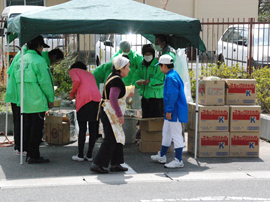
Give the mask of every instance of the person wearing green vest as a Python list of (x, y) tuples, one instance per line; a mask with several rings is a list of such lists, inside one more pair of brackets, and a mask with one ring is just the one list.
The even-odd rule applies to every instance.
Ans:
[(131, 46), (130, 42), (126, 40), (122, 40), (120, 43), (120, 49), (111, 59), (112, 62), (112, 59), (120, 54), (127, 55), (129, 60), (130, 60), (130, 71), (127, 77), (123, 78), (123, 81), (126, 87), (127, 86), (132, 85), (132, 79), (133, 75), (138, 67), (142, 63), (143, 59), (142, 55), (139, 54), (135, 51), (131, 50)]
[(163, 117), (164, 113), (163, 102), (163, 88), (164, 84), (163, 84), (165, 76), (157, 65), (158, 61), (155, 57), (155, 52), (154, 48), (152, 44), (147, 44), (142, 47), (142, 52), (144, 60), (135, 72), (133, 76), (133, 84), (139, 91), (140, 96), (142, 96), (141, 100), (142, 114), (142, 118)]
[[(13, 59), (8, 69), (7, 73), (9, 76), (6, 92), (5, 98), (5, 102), (10, 102), (12, 110), (13, 118), (14, 130), (13, 128), (14, 138), (14, 150), (16, 155), (20, 155), (20, 107), (16, 105), (17, 101), (16, 84), (14, 79), (15, 78), (10, 76), (14, 70), (14, 66), (15, 62), (21, 58), (21, 51), (18, 51), (18, 52)], [(59, 49), (54, 49), (50, 51), (42, 51), (42, 57), (45, 59), (48, 66), (52, 65), (64, 58), (63, 52)], [(24, 56), (28, 50), (27, 46), (24, 46), (23, 50)], [(52, 83), (53, 85), (53, 78), (51, 74), (51, 71), (49, 71)], [(27, 151), (23, 151), (23, 156), (27, 155)]]
[[(17, 93), (16, 82), (14, 77), (9, 75), (13, 74), (14, 68), (14, 64), (20, 59), (21, 55), (20, 50), (15, 56), (12, 61), (9, 68), (8, 69), (7, 73), (9, 76), (9, 77), (6, 90), (5, 98), (5, 102), (10, 102), (13, 115), (13, 123), (14, 127), (13, 131), (14, 137), (14, 150), (16, 155), (20, 155), (20, 108), (21, 107), (17, 106), (17, 102), (18, 98), (17, 97)], [(26, 46), (25, 46), (23, 50), (24, 56), (27, 51), (28, 50)], [(28, 154), (27, 153), (24, 149), (23, 151), (23, 156), (25, 156)]]
[(172, 48), (168, 43), (168, 41), (166, 35), (161, 34), (157, 34), (156, 36), (155, 34), (155, 49), (162, 54), (159, 56), (167, 54), (171, 56), (173, 59), (175, 63), (175, 57), (176, 53), (175, 49)]
[(113, 66), (112, 62), (108, 62), (98, 66), (93, 72), (94, 78), (95, 76), (96, 83), (98, 88), (100, 88), (100, 84), (103, 83), (105, 83), (108, 77), (112, 72), (112, 66)]
[[(45, 113), (48, 109), (53, 107), (54, 97), (54, 91), (53, 87), (52, 78), (50, 77), (49, 68), (46, 63), (45, 59), (40, 55), (44, 47), (48, 47), (48, 45), (44, 43), (43, 37), (40, 35), (26, 44), (28, 49), (24, 55), (23, 60), (24, 78), (23, 82), (24, 86), (23, 103), (23, 116), (24, 124), (23, 122), (24, 142), (23, 148), (27, 153), (27, 157), (26, 161), (30, 164), (39, 163), (45, 163), (49, 162), (49, 159), (45, 159), (40, 156), (39, 148), (40, 142), (42, 135), (42, 131), (44, 123), (44, 119)], [(14, 62), (14, 69), (10, 76), (15, 80), (16, 84), (17, 102), (17, 106), (21, 106), (21, 90), (21, 60), (19, 59)]]

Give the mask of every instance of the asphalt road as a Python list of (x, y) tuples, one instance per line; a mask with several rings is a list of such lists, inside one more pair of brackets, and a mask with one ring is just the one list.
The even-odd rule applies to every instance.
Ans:
[[(75, 162), (71, 160), (71, 156), (77, 153), (77, 142), (64, 146), (41, 146), (41, 154), (45, 157), (50, 158), (51, 162), (48, 164), (39, 165), (19, 164), (19, 156), (14, 155), (12, 147), (0, 148), (0, 202), (13, 201), (42, 201), (46, 202), (55, 201), (137, 201), (145, 202), (180, 201), (270, 201), (270, 193), (269, 189), (270, 185), (270, 147), (268, 142), (260, 140), (260, 158), (198, 158), (196, 161), (191, 154), (184, 149), (183, 156), (185, 167), (180, 169), (166, 169), (160, 164), (155, 163), (150, 160), (150, 154), (143, 154), (139, 152), (139, 148), (134, 144), (129, 144), (124, 147), (125, 160), (126, 166), (129, 166), (129, 171), (125, 173), (112, 173), (105, 175), (96, 175), (89, 170), (91, 162)], [(174, 153), (170, 153), (167, 157), (169, 161), (173, 159)], [(101, 144), (97, 143), (94, 152), (95, 153)], [(4, 141), (1, 136), (0, 141)]]

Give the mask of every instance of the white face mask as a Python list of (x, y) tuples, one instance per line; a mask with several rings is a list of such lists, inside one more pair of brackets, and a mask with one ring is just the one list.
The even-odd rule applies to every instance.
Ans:
[(123, 55), (129, 55), (130, 51), (128, 52), (123, 52)]
[(163, 47), (162, 49), (160, 45), (155, 45), (155, 49), (158, 51), (162, 51)]
[(150, 56), (145, 55), (144, 58), (145, 61), (148, 62), (152, 61), (153, 57), (153, 55), (148, 55)]

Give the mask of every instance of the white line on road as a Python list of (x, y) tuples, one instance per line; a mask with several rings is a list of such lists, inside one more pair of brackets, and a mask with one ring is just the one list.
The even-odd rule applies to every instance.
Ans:
[(168, 202), (185, 201), (255, 201), (266, 202), (270, 202), (270, 198), (260, 198), (246, 197), (242, 197), (224, 196), (216, 196), (214, 197), (211, 196), (207, 197), (199, 197), (191, 198), (173, 199), (158, 199), (142, 200), (139, 201), (143, 202)]

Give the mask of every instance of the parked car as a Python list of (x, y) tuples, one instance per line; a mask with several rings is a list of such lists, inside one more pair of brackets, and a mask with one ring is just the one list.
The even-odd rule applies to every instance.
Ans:
[(257, 68), (262, 66), (269, 65), (270, 61), (270, 38), (269, 25), (257, 24), (253, 25), (251, 32), (249, 24), (242, 25), (244, 24), (236, 25), (229, 26), (223, 34), (218, 42), (218, 45), (216, 53), (217, 55), (217, 60), (219, 64), (223, 62), (228, 66), (232, 66), (238, 63), (243, 67), (246, 72), (249, 65), (249, 61), (251, 61), (251, 66)]
[(110, 61), (112, 56), (119, 51), (119, 45), (121, 40), (126, 40), (130, 41), (131, 45), (131, 49), (141, 54), (142, 46), (145, 44), (151, 43), (151, 42), (141, 35), (137, 34), (118, 35), (116, 34), (102, 34), (96, 44), (95, 57), (97, 66), (101, 64), (103, 64)]

